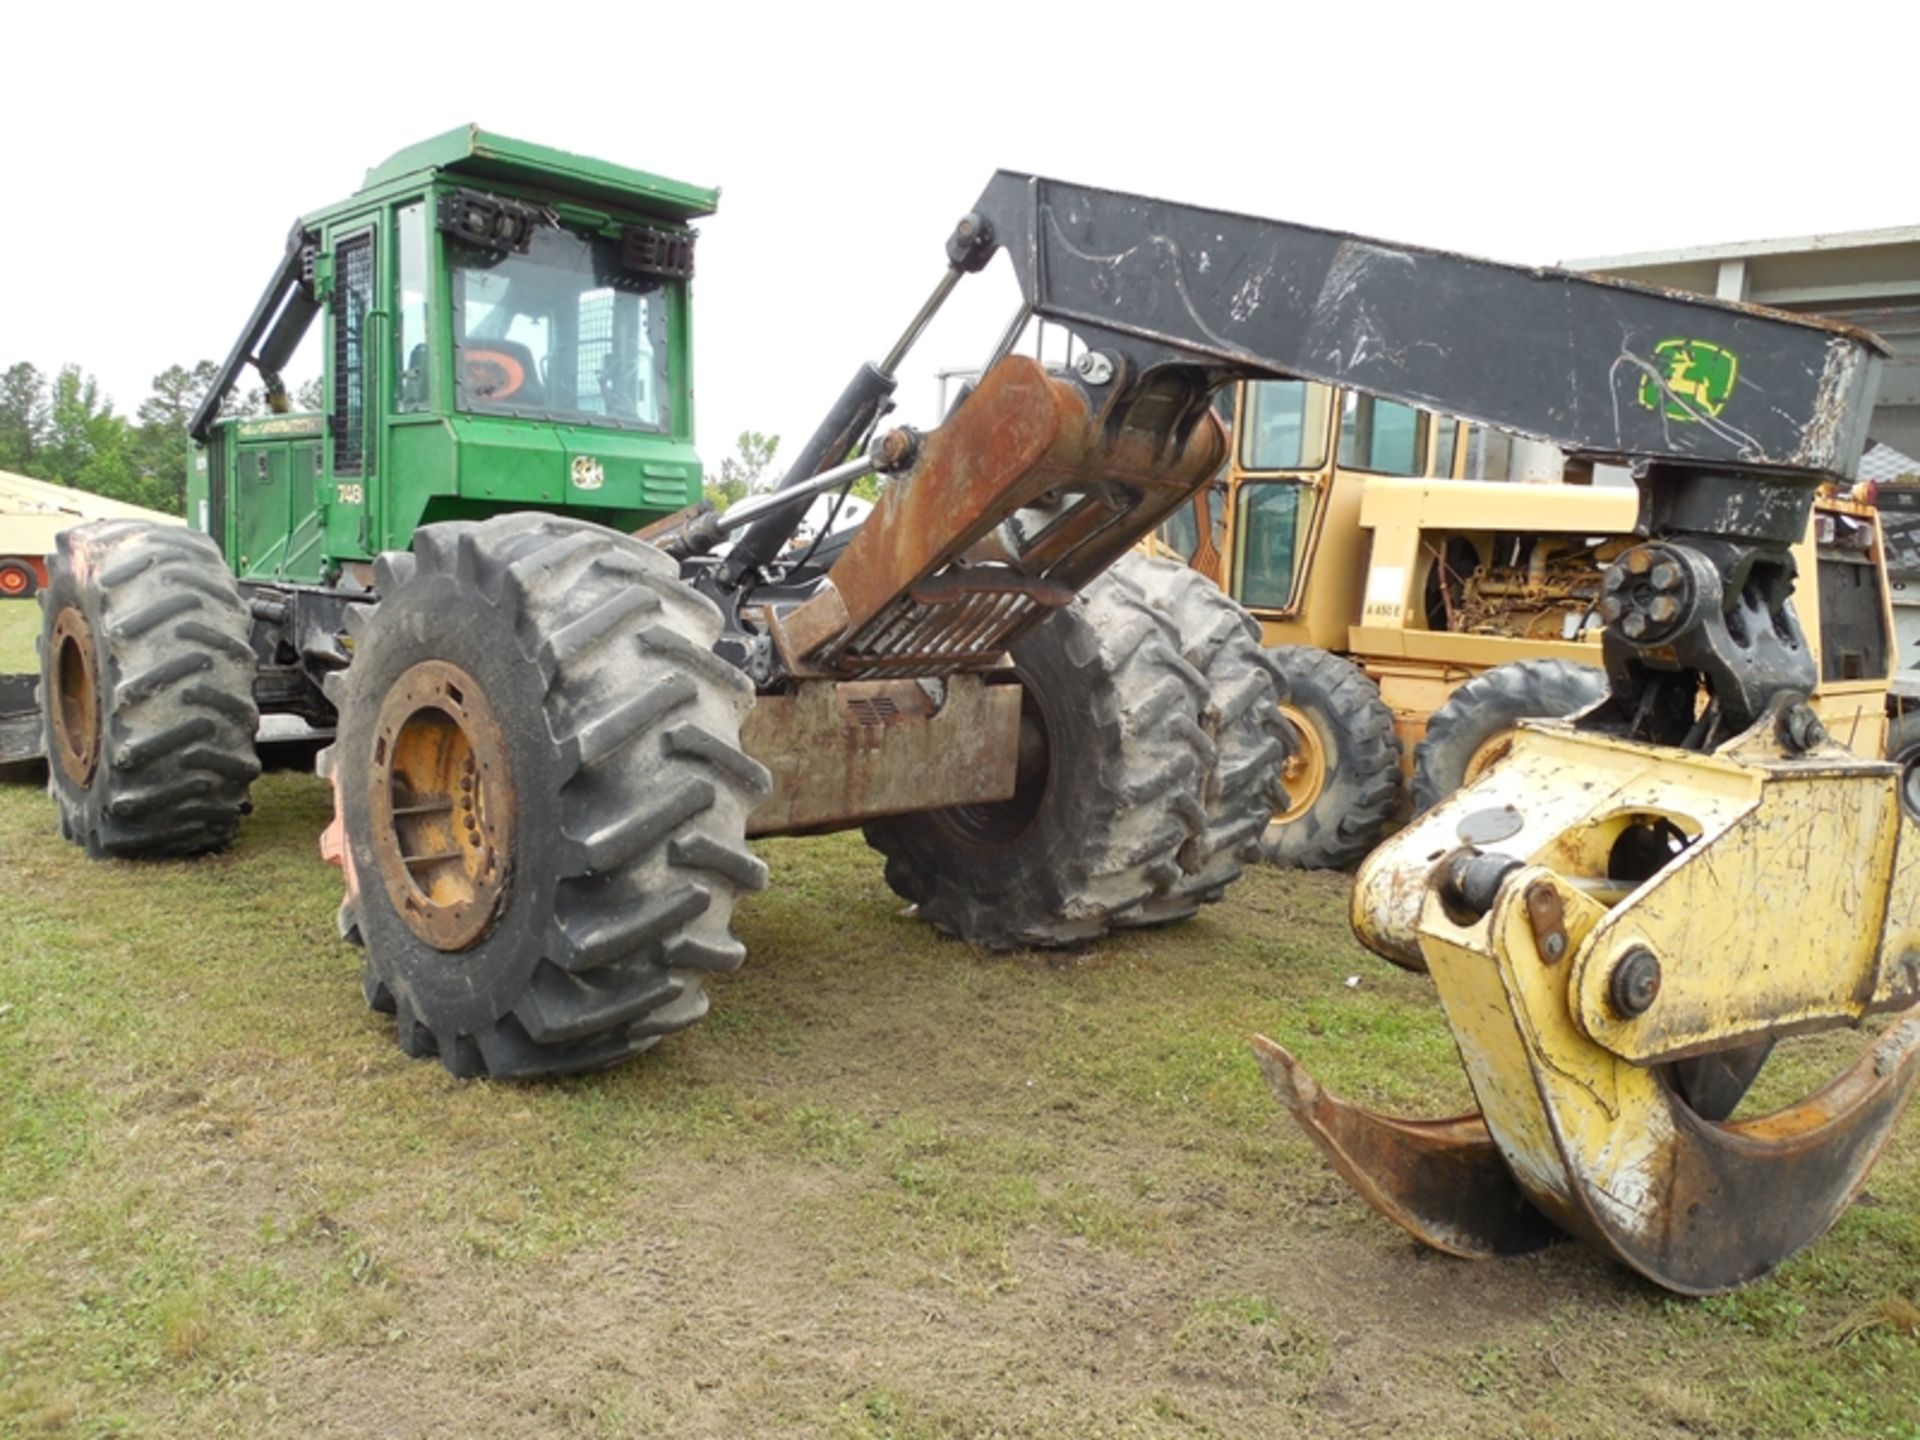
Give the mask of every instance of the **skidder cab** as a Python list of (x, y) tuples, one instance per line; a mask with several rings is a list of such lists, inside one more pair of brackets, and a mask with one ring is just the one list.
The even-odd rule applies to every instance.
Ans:
[[(241, 579), (335, 584), (383, 550), (403, 548), (417, 526), (533, 505), (627, 529), (699, 496), (699, 463), (692, 447), (688, 335), (695, 235), (688, 222), (713, 212), (717, 192), (464, 129), (406, 150), (372, 171), (357, 195), (295, 224), (283, 260), (190, 428), (204, 450), (191, 477), (190, 518), (222, 544)], [(321, 322), (323, 414), (292, 417), (280, 373), (315, 322)], [(253, 369), (276, 417), (257, 421), (219, 421), (219, 406)]]

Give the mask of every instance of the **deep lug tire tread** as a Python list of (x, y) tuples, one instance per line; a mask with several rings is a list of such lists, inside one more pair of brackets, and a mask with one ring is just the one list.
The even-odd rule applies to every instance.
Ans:
[[(96, 858), (153, 859), (185, 858), (223, 850), (232, 843), (249, 806), (250, 785), (261, 771), (254, 745), (259, 715), (251, 692), (256, 668), (249, 611), (213, 540), (192, 530), (135, 520), (111, 520), (60, 532), (49, 565), (49, 584), (40, 592), (43, 711), (52, 689), (44, 674), (52, 629), (59, 612), (71, 605), (81, 610), (93, 635), (100, 700), (100, 749), (92, 779), (79, 786), (51, 759), (48, 788), (59, 810), (61, 832)], [(51, 718), (43, 720), (46, 753), (55, 755)]]
[(1182, 874), (1164, 893), (1150, 898), (1126, 923), (1162, 924), (1189, 917), (1204, 903), (1216, 903), (1249, 862), (1257, 861), (1267, 820), (1284, 797), (1279, 778), (1292, 744), (1277, 706), (1286, 693), (1284, 680), (1262, 647), (1259, 622), (1214, 583), (1189, 567), (1167, 559), (1143, 559), (1128, 566), (1150, 603), (1165, 616), (1178, 636), (1182, 657), (1204, 680), (1207, 694), (1197, 721), (1214, 752), (1200, 796), (1203, 825), (1180, 854)]
[(1315, 804), (1289, 822), (1269, 826), (1263, 848), (1268, 861), (1283, 868), (1345, 870), (1357, 864), (1384, 839), (1401, 810), (1405, 795), (1401, 747), (1391, 712), (1376, 686), (1351, 660), (1311, 646), (1278, 646), (1267, 652), (1284, 677), (1290, 705), (1314, 724), (1327, 767), (1324, 787)]
[[(1206, 675), (1186, 658), (1176, 622), (1149, 593), (1158, 582), (1146, 557), (1129, 554), (1014, 648), (1014, 660), (1028, 686), (1045, 683), (1073, 730), (1071, 746), (1055, 740), (1053, 784), (1031, 829), (993, 854), (973, 859), (949, 811), (913, 814), (872, 822), (865, 829), (869, 843), (886, 855), (886, 881), (930, 923), (949, 934), (992, 950), (1064, 946), (1096, 939), (1119, 927), (1189, 914), (1206, 897), (1195, 892), (1195, 855), (1204, 868), (1214, 841), (1206, 795), (1222, 751), (1204, 723), (1215, 692)], [(1178, 913), (1158, 917), (1148, 908), (1162, 900)]]
[[(381, 621), (452, 587), (494, 612), (513, 652), (507, 664), (525, 665), (544, 692), (538, 714), (501, 715), (507, 728), (531, 728), (544, 753), (514, 779), (521, 867), (506, 905), (545, 909), (544, 934), (511, 993), (489, 994), (480, 1020), (443, 1011), (416, 981), (416, 968), (448, 960), (424, 945), (396, 918), (363, 836), (347, 826), (361, 888), (343, 904), (341, 926), (367, 941), (365, 992), (372, 1007), (394, 1015), (397, 1041), (408, 1054), (436, 1054), (454, 1075), (526, 1076), (591, 1070), (619, 1062), (700, 1019), (707, 1007), (702, 975), (737, 967), (746, 952), (730, 933), (731, 910), (740, 894), (764, 887), (767, 867), (745, 846), (745, 818), (770, 790), (770, 775), (738, 747), (739, 728), (754, 693), (745, 677), (710, 653), (722, 621), (715, 606), (681, 582), (674, 564), (644, 543), (587, 523), (542, 514), (428, 526), (416, 533), (412, 564), (391, 556), (381, 567), (389, 588), (360, 624), (359, 653), (345, 680), (348, 710), (376, 711), (382, 699), (368, 675), (430, 658), (431, 644), (373, 666), (385, 646), (413, 644)], [(363, 783), (366, 770), (346, 760), (349, 729), (356, 744), (363, 733), (343, 716), (342, 741), (327, 763), (341, 769), (343, 789)], [(540, 864), (528, 847), (552, 852)]]
[(1600, 700), (1607, 691), (1602, 670), (1557, 659), (1532, 659), (1505, 663), (1480, 673), (1459, 686), (1429, 719), (1424, 739), (1416, 747), (1412, 791), (1414, 813), (1422, 813), (1459, 789), (1472, 756), (1481, 745), (1522, 719), (1566, 717)]

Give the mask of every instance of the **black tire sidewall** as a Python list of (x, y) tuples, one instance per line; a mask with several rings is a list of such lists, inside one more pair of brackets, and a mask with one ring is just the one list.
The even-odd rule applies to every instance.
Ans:
[[(1371, 851), (1394, 822), (1404, 802), (1400, 750), (1391, 713), (1364, 672), (1341, 656), (1303, 646), (1280, 646), (1268, 652), (1286, 683), (1288, 694), (1284, 706), (1312, 728), (1326, 762), (1321, 792), (1309, 809), (1271, 830), (1264, 847), (1270, 859), (1282, 865), (1343, 868), (1353, 865)], [(1373, 718), (1381, 732), (1380, 753), (1375, 763), (1367, 763), (1360, 728), (1367, 715), (1353, 710), (1368, 703), (1378, 711)], [(1341, 690), (1355, 692), (1344, 699)]]
[[(1595, 668), (1557, 661), (1515, 661), (1486, 671), (1464, 683), (1429, 720), (1426, 736), (1417, 748), (1413, 789), (1415, 813), (1421, 813), (1460, 790), (1473, 755), (1485, 744), (1502, 734), (1515, 730), (1521, 720), (1562, 718), (1586, 707), (1606, 691), (1604, 675)], [(1588, 693), (1574, 693), (1590, 684), (1598, 688)]]
[(1920, 797), (1912, 793), (1917, 787), (1913, 777), (1915, 768), (1920, 766), (1920, 707), (1890, 717), (1886, 746), (1887, 758), (1901, 768), (1898, 789), (1902, 808), (1912, 820), (1920, 821)]
[[(421, 577), (381, 603), (377, 625), (348, 671), (348, 701), (340, 713), (336, 767), (346, 832), (356, 871), (361, 932), (381, 978), (442, 1041), (480, 1031), (512, 1010), (544, 956), (559, 872), (558, 795), (565, 780), (561, 756), (544, 723), (545, 681), (539, 666), (520, 649), (510, 606), (443, 573)], [(374, 857), (369, 781), (378, 712), (388, 691), (412, 667), (429, 658), (457, 666), (475, 679), (501, 728), (514, 803), (514, 835), (510, 873), (491, 928), (467, 949), (442, 953), (415, 934), (397, 912)]]
[(1088, 878), (1085, 835), (1096, 832), (1115, 803), (1106, 789), (1106, 758), (1117, 741), (1104, 735), (1083, 688), (1085, 676), (1068, 662), (1067, 649), (1087, 622), (1073, 612), (1061, 611), (1014, 648), (1015, 676), (1046, 728), (1048, 752), (1047, 786), (1027, 827), (1016, 835), (995, 839), (981, 835), (969, 821), (969, 812), (988, 807), (960, 807), (907, 817), (890, 848), (909, 852), (910, 863), (921, 873), (941, 875), (943, 884), (1016, 917), (1053, 915)]

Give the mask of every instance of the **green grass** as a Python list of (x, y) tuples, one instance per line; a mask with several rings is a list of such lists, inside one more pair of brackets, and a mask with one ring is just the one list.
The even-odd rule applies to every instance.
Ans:
[[(1920, 1343), (1890, 1300), (1920, 1301), (1920, 1148), (1898, 1135), (1861, 1205), (1779, 1275), (1734, 1296), (1694, 1303), (1663, 1295), (1572, 1243), (1510, 1264), (1473, 1266), (1421, 1252), (1359, 1203), (1271, 1104), (1243, 1042), (1257, 1028), (1283, 1039), (1334, 1089), (1412, 1113), (1461, 1109), (1468, 1095), (1429, 985), (1363, 956), (1346, 934), (1344, 885), (1334, 877), (1258, 873), (1196, 923), (1124, 936), (1072, 956), (984, 957), (907, 919), (857, 836), (765, 844), (774, 884), (739, 913), (749, 965), (716, 985), (710, 1020), (615, 1073), (533, 1085), (464, 1084), (402, 1055), (359, 997), (357, 953), (333, 938), (337, 877), (315, 854), (329, 800), (312, 779), (269, 775), (234, 853), (183, 865), (90, 864), (56, 836), (47, 799), (30, 786), (0, 787), (0, 855), (11, 890), (0, 920), (0, 1435), (800, 1434), (848, 1437), (1341, 1435), (1920, 1436)], [(0, 658), (31, 643), (0, 606)]]
[(0, 600), (0, 673), (30, 672), (37, 669), (35, 642), (40, 628), (40, 609), (36, 600)]

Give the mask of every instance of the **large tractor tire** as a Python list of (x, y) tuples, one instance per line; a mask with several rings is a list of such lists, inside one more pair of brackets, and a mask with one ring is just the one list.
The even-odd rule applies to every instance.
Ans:
[(1150, 923), (1140, 912), (1150, 899), (1172, 896), (1191, 873), (1180, 858), (1205, 841), (1209, 818), (1202, 794), (1219, 753), (1200, 720), (1212, 697), (1205, 678), (1181, 655), (1181, 637), (1136, 577), (1145, 557), (1127, 556), (1011, 649), (1023, 696), (1017, 790), (1010, 800), (921, 812), (870, 822), (866, 840), (886, 856), (886, 880), (928, 923), (965, 941), (996, 950), (1067, 945), (1098, 938), (1122, 923)]
[(1248, 862), (1260, 859), (1260, 843), (1270, 815), (1285, 799), (1280, 776), (1296, 741), (1283, 717), (1287, 692), (1278, 671), (1262, 647), (1259, 622), (1208, 578), (1180, 562), (1143, 558), (1126, 561), (1126, 574), (1175, 628), (1182, 658), (1206, 681), (1207, 697), (1198, 719), (1216, 751), (1201, 792), (1206, 824), (1180, 854), (1182, 874), (1168, 889), (1118, 917), (1121, 924), (1165, 924), (1192, 916), (1201, 904), (1218, 902)]
[(739, 748), (739, 725), (754, 696), (747, 678), (710, 652), (722, 624), (718, 609), (680, 580), (676, 565), (647, 544), (583, 522), (531, 514), (421, 528), (411, 554), (384, 555), (376, 564), (377, 605), (357, 612), (353, 664), (328, 684), (340, 712), (336, 743), (322, 761), (335, 786), (336, 818), (322, 847), (347, 874), (341, 931), (365, 945), (365, 995), (374, 1009), (394, 1014), (398, 1042), (410, 1056), (436, 1054), (452, 1074), (514, 1077), (600, 1068), (640, 1052), (706, 1013), (705, 974), (735, 970), (746, 953), (729, 928), (736, 898), (765, 885), (767, 868), (745, 845), (746, 817), (771, 788), (767, 771)]
[(1474, 779), (1505, 755), (1518, 722), (1524, 719), (1564, 718), (1597, 702), (1607, 691), (1602, 670), (1551, 658), (1512, 662), (1494, 667), (1463, 683), (1429, 719), (1425, 737), (1416, 748), (1412, 793), (1415, 813), (1423, 812)]
[(42, 599), (41, 696), (50, 792), (58, 807), (62, 833), (96, 858), (182, 858), (220, 850), (231, 844), (249, 804), (249, 787), (261, 770), (253, 742), (259, 718), (252, 691), (256, 667), (247, 608), (213, 541), (186, 528), (112, 519), (59, 533)]
[(1391, 712), (1374, 683), (1351, 661), (1316, 647), (1288, 645), (1268, 651), (1282, 675), (1287, 696), (1280, 709), (1300, 738), (1283, 776), (1287, 796), (1267, 827), (1264, 848), (1269, 861), (1284, 868), (1342, 870), (1352, 868), (1383, 840), (1400, 814), (1406, 793), (1401, 768), (1402, 751)]

